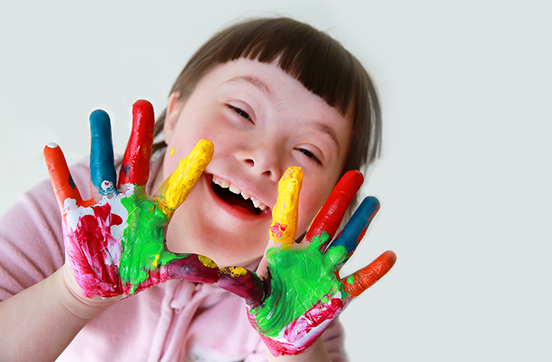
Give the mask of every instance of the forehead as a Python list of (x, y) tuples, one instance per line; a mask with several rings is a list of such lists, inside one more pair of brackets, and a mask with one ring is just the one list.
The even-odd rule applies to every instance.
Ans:
[[(217, 65), (198, 82), (198, 86), (204, 83), (209, 83), (210, 87), (227, 86), (233, 86), (247, 88), (251, 88), (276, 101), (281, 101), (286, 100), (289, 106), (295, 104), (300, 105), (302, 101), (308, 100), (309, 103), (303, 103), (304, 107), (310, 106), (318, 109), (325, 114), (338, 112), (341, 115), (339, 110), (335, 107), (328, 104), (323, 98), (307, 89), (301, 82), (281, 69), (278, 65), (278, 59), (270, 63), (263, 63), (255, 60), (251, 60), (244, 58), (239, 59)], [(347, 120), (346, 125), (350, 121), (348, 116), (344, 116)], [(296, 97), (301, 97), (295, 103)]]
[(200, 80), (196, 89), (201, 89), (202, 96), (207, 96), (215, 94), (238, 98), (256, 104), (263, 104), (262, 110), (275, 114), (281, 119), (294, 121), (293, 125), (306, 128), (314, 134), (325, 136), (336, 145), (336, 149), (339, 157), (343, 159), (348, 152), (352, 130), (352, 120), (348, 117), (344, 117), (336, 108), (329, 105), (319, 96), (306, 89), (300, 82), (285, 72), (278, 66), (276, 61), (272, 63), (264, 63), (243, 58), (221, 64), (214, 68)]

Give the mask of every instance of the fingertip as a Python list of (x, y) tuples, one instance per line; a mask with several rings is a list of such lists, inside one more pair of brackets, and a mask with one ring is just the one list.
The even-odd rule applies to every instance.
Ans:
[(46, 144), (43, 149), (43, 154), (45, 158), (47, 165), (47, 167), (52, 160), (52, 159), (56, 157), (57, 154), (61, 152), (61, 149), (60, 149), (58, 144), (52, 142)]
[[(154, 112), (153, 105), (148, 101), (144, 99), (140, 99), (133, 103), (132, 109), (133, 115), (133, 119), (136, 121), (140, 121), (144, 119), (149, 123), (155, 122), (154, 117)], [(149, 126), (147, 131), (149, 131)]]
[(396, 253), (390, 250), (389, 250), (385, 252), (379, 257), (385, 259), (391, 268), (397, 261), (397, 257)]
[(372, 196), (366, 196), (363, 201), (359, 207), (359, 209), (365, 209), (366, 213), (371, 215), (377, 213), (380, 209), (381, 205), (379, 201), (376, 197)]
[(65, 159), (62, 151), (58, 144), (52, 142), (45, 145), (43, 149), (43, 152), (46, 163), (49, 170), (53, 167), (61, 163), (65, 164)]
[(96, 124), (101, 123), (110, 122), (110, 118), (107, 112), (101, 109), (98, 109), (91, 112), (89, 119), (91, 123), (92, 124)]
[(364, 177), (362, 173), (360, 171), (356, 170), (348, 170), (341, 179), (344, 183), (345, 182), (348, 187), (352, 187), (354, 186), (358, 189), (362, 185), (364, 181)]
[(213, 142), (207, 139), (201, 139), (198, 143), (203, 149), (210, 150), (214, 150), (214, 146)]
[(152, 103), (147, 100), (143, 99), (139, 99), (135, 101), (133, 105), (134, 108), (152, 108)]

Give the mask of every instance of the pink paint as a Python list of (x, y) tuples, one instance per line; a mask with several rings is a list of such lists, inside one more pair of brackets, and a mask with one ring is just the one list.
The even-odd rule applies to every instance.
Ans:
[(285, 231), (286, 231), (287, 227), (287, 225), (281, 224), (277, 222), (273, 225), (271, 226), (270, 231), (273, 236), (278, 239), (282, 238)]
[(121, 217), (111, 213), (111, 205), (107, 202), (105, 205), (91, 207), (95, 215), (85, 215), (79, 218), (76, 229), (72, 230), (64, 223), (64, 231), (67, 251), (71, 265), (75, 272), (75, 276), (78, 283), (83, 290), (85, 296), (90, 297), (97, 295), (104, 297), (112, 297), (122, 294), (122, 287), (118, 275), (118, 267), (113, 263), (113, 259), (108, 250), (109, 246), (119, 242), (112, 237), (110, 230), (111, 226), (120, 225), (123, 221)]

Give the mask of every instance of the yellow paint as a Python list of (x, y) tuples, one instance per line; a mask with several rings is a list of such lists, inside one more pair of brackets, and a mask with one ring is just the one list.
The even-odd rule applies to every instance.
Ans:
[(233, 277), (238, 277), (247, 274), (247, 269), (240, 267), (229, 267), (225, 269), (227, 269)]
[(158, 254), (155, 256), (155, 260), (152, 262), (151, 266), (152, 264), (152, 268), (157, 268), (158, 264), (158, 261), (160, 257), (160, 254)]
[(174, 154), (175, 148), (173, 148), (175, 147), (171, 148), (170, 155), (171, 158)]
[(190, 191), (197, 181), (212, 158), (214, 151), (213, 142), (203, 139), (198, 142), (194, 148), (186, 158), (180, 160), (179, 165), (175, 171), (164, 181), (159, 191), (160, 196), (156, 199), (159, 207), (170, 220), (174, 212), (187, 197)]
[(278, 197), (277, 202), (272, 212), (273, 217), (270, 232), (270, 239), (275, 243), (282, 242), (282, 248), (290, 247), (293, 243), (295, 238), (297, 229), (298, 207), (299, 196), (302, 185), (303, 175), (301, 168), (295, 166), (287, 169), (279, 182), (278, 191)]
[(218, 267), (216, 263), (211, 259), (202, 255), (198, 255), (198, 258), (201, 263), (205, 266), (211, 268), (216, 268)]

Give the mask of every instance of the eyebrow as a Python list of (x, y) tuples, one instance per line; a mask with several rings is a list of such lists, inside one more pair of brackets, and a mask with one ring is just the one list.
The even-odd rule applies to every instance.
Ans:
[[(232, 78), (224, 83), (240, 83), (244, 82), (253, 86), (270, 97), (272, 98), (274, 95), (270, 89), (263, 81), (258, 78), (254, 76), (247, 75), (243, 75)], [(308, 122), (308, 125), (313, 126), (323, 133), (327, 134), (335, 145), (337, 149), (337, 153), (340, 154), (341, 149), (335, 130), (331, 127), (323, 123), (317, 121)]]
[(313, 122), (309, 122), (308, 124), (313, 126), (323, 133), (327, 134), (336, 146), (338, 155), (339, 155), (341, 150), (340, 146), (335, 130), (331, 127), (327, 125), (320, 122), (315, 121)]
[(243, 76), (239, 76), (229, 79), (231, 80), (226, 81), (226, 83), (240, 83), (244, 82), (253, 86), (262, 92), (266, 94), (272, 98), (274, 94), (266, 84), (258, 78), (254, 76), (246, 75), (241, 75)]

